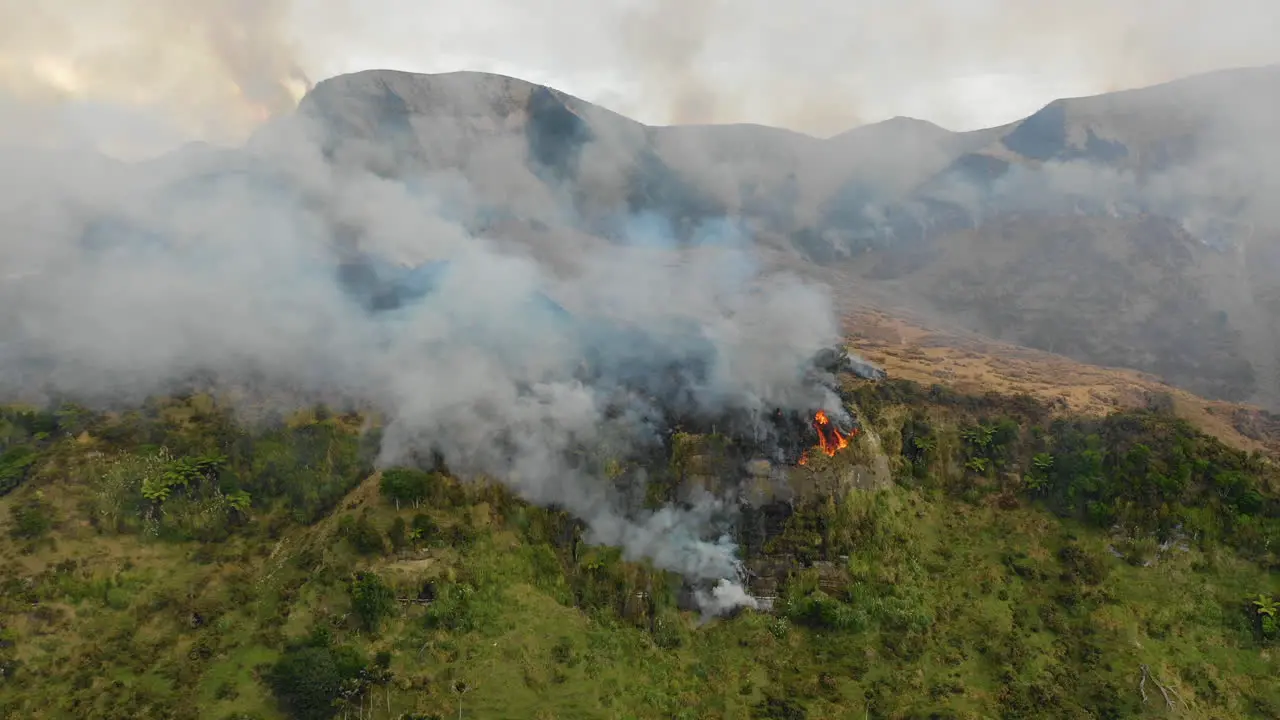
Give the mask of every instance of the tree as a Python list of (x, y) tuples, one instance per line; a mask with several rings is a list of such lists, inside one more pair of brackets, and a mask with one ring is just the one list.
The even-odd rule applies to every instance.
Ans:
[(407, 468), (391, 468), (383, 472), (380, 483), (380, 490), (383, 495), (394, 503), (398, 510), (402, 503), (409, 504), (416, 508), (431, 495), (436, 479), (432, 474), (419, 470)]
[(387, 537), (393, 550), (398, 552), (404, 548), (408, 542), (408, 531), (406, 522), (400, 517), (396, 517), (393, 521), (387, 532)]
[(0, 495), (6, 494), (19, 486), (26, 478), (37, 457), (36, 450), (30, 446), (20, 445), (5, 450), (0, 456)]
[(1261, 594), (1251, 602), (1257, 609), (1258, 614), (1270, 617), (1276, 617), (1279, 610), (1280, 612), (1280, 602), (1264, 594)]
[(972, 454), (979, 455), (985, 454), (993, 442), (995, 431), (993, 427), (982, 425), (978, 425), (964, 429), (962, 432), (962, 438), (966, 444), (970, 447)]
[(390, 587), (385, 584), (379, 576), (371, 572), (357, 573), (350, 584), (353, 611), (360, 621), (363, 628), (371, 632), (376, 632), (384, 618), (392, 614), (396, 607), (396, 598)]
[(318, 634), (306, 642), (288, 649), (267, 673), (267, 680), (277, 698), (293, 717), (303, 720), (326, 720), (336, 714), (338, 700), (354, 685), (360, 685), (368, 663), (360, 651), (348, 646), (333, 646), (327, 636)]
[(434, 521), (426, 514), (419, 513), (413, 516), (409, 538), (415, 542), (430, 543), (434, 541), (438, 533), (438, 528)]
[(10, 533), (13, 538), (31, 540), (39, 538), (47, 532), (53, 525), (53, 509), (43, 498), (42, 494), (37, 492), (32, 498), (24, 502), (16, 504), (10, 508), (10, 516), (11, 522)]
[(1262, 636), (1268, 639), (1280, 637), (1280, 601), (1265, 594), (1260, 594), (1255, 598), (1251, 599), (1251, 603), (1254, 608)]
[(166, 450), (161, 457), (166, 461), (160, 473), (144, 477), (141, 490), (143, 497), (158, 504), (163, 503), (170, 495), (175, 488), (187, 488), (202, 482), (214, 480), (221, 467), (225, 464), (227, 458), (220, 456), (185, 457), (170, 459)]
[(226, 503), (229, 510), (243, 517), (247, 517), (252, 501), (250, 494), (243, 490), (236, 490), (226, 494)]
[(357, 519), (349, 515), (344, 516), (339, 522), (338, 534), (348, 540), (358, 553), (365, 555), (381, 554), (385, 549), (385, 544), (382, 533), (375, 526), (366, 514), (362, 513)]
[(1027, 488), (1033, 492), (1037, 492), (1047, 487), (1051, 478), (1054, 462), (1053, 456), (1046, 452), (1040, 452), (1033, 456), (1030, 468), (1025, 477)]

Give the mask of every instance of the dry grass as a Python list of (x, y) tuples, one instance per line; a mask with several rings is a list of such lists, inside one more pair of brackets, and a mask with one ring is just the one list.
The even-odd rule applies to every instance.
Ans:
[[(1066, 412), (1101, 415), (1115, 410), (1145, 406), (1153, 395), (1168, 395), (1178, 416), (1231, 446), (1248, 451), (1261, 451), (1280, 456), (1280, 423), (1257, 422), (1261, 411), (1251, 406), (1208, 400), (1165, 384), (1152, 376), (1133, 370), (1090, 365), (1058, 355), (1001, 342), (927, 328), (922, 322), (862, 307), (846, 314), (845, 329), (852, 347), (865, 358), (882, 366), (890, 375), (922, 383), (944, 385), (961, 392), (1017, 394), (1024, 393), (1043, 400)], [(1248, 421), (1247, 435), (1240, 431)]]

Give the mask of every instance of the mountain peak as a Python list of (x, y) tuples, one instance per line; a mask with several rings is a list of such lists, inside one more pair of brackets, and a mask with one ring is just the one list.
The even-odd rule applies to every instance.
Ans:
[(830, 140), (840, 142), (855, 139), (894, 137), (924, 137), (935, 138), (953, 134), (952, 132), (932, 122), (907, 116), (895, 116), (888, 119), (856, 127), (831, 137)]
[(520, 109), (539, 85), (501, 75), (468, 71), (433, 74), (425, 74), (380, 69), (362, 71), (333, 77), (319, 83), (299, 102), (299, 113), (306, 115), (342, 115), (344, 111), (372, 107), (393, 113), (447, 115), (459, 118), (476, 117), (503, 118)]
[[(1213, 255), (1277, 233), (1258, 192), (1275, 163), (1267, 160), (1280, 66), (1219, 71), (1136, 90), (1052, 101), (1017, 123), (958, 133), (919, 118), (898, 115), (825, 139), (754, 124), (647, 126), (552, 88), (499, 74), (467, 71), (432, 74), (373, 69), (327, 79), (304, 98), (298, 114), (318, 123), (325, 156), (395, 180), (440, 174), (461, 189), (449, 206), (465, 226), (516, 242), (551, 245), (550, 234), (577, 233), (594, 241), (647, 231), (682, 240), (696, 236), (700, 224), (728, 219), (750, 229), (754, 241), (799, 260), (839, 266), (866, 285), (880, 280), (918, 289), (943, 317), (982, 332), (1086, 360), (1146, 369), (1187, 387), (1225, 398), (1280, 398), (1280, 371), (1268, 376), (1274, 355), (1268, 315), (1256, 310), (1280, 289), (1270, 276), (1280, 259), (1259, 253), (1238, 268)], [(986, 297), (988, 261), (1015, 256), (1024, 264), (995, 276), (1013, 288)], [(1070, 300), (1125, 287), (1105, 313)], [(1101, 330), (1067, 327), (1073, 316), (1095, 312), (1114, 321)], [(1070, 270), (1062, 278), (1037, 269), (1045, 258)], [(1193, 280), (1185, 268), (1204, 265), (1214, 282)], [(1221, 288), (1247, 288), (1229, 297)], [(966, 293), (940, 294), (953, 285)], [(1023, 286), (1010, 278), (1036, 278)]]

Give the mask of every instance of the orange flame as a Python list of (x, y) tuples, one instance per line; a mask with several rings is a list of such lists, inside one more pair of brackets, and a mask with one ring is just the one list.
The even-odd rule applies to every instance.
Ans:
[[(841, 433), (830, 420), (825, 411), (820, 410), (815, 413), (812, 424), (818, 435), (820, 449), (828, 456), (833, 456), (838, 452), (848, 447), (851, 438), (857, 436), (858, 432), (857, 428), (852, 429), (848, 435)], [(802, 453), (797, 461), (797, 466), (809, 466), (809, 454), (807, 450)]]
[[(834, 426), (824, 411), (818, 410), (814, 417), (814, 426), (818, 434), (820, 447), (827, 456), (834, 456), (838, 451), (847, 448), (850, 440)], [(856, 434), (856, 429), (851, 435)]]

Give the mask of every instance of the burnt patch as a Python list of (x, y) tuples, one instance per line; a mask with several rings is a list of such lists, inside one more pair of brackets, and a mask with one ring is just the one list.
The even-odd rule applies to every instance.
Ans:
[(1055, 158), (1065, 149), (1067, 138), (1067, 118), (1065, 102), (1060, 100), (1051, 103), (1027, 118), (1001, 140), (1002, 144), (1010, 150), (1030, 159), (1045, 161)]
[(525, 133), (531, 170), (546, 181), (564, 182), (575, 178), (582, 147), (595, 139), (594, 134), (585, 120), (569, 108), (547, 87), (539, 87), (531, 93), (526, 108), (528, 117)]

